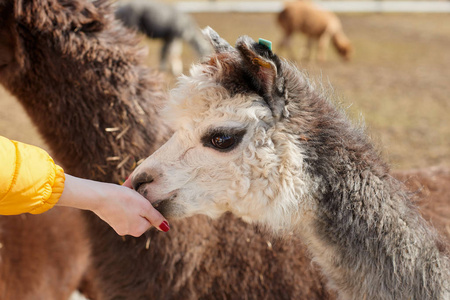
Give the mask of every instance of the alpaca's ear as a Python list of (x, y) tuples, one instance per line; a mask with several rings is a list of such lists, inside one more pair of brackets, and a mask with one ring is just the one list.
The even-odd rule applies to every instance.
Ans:
[(205, 37), (211, 44), (215, 52), (218, 53), (229, 52), (234, 51), (234, 48), (226, 41), (217, 34), (211, 27), (207, 26), (202, 31), (202, 32)]
[(250, 38), (244, 35), (237, 40), (236, 47), (243, 59), (245, 71), (257, 93), (261, 95), (270, 107), (275, 118), (278, 119), (281, 117), (285, 104), (285, 97), (284, 79), (281, 75), (281, 64), (279, 59), (267, 46), (256, 43)]

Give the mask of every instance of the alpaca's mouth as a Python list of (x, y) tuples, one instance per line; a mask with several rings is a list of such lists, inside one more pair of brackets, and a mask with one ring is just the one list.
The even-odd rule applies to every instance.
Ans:
[(163, 199), (155, 201), (156, 202), (151, 203), (153, 207), (162, 213), (161, 209), (162, 210), (166, 207), (168, 206), (169, 202), (177, 197), (177, 194), (175, 193), (168, 198)]
[(159, 200), (153, 203), (152, 202), (152, 206), (155, 208), (158, 208), (162, 202), (167, 201), (170, 199), (169, 198), (165, 199)]

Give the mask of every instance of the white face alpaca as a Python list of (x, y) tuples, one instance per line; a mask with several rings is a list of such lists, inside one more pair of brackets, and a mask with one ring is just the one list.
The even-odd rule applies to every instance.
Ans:
[(204, 64), (191, 68), (191, 77), (180, 77), (176, 90), (172, 90), (167, 112), (168, 123), (173, 125), (175, 132), (168, 142), (142, 163), (131, 176), (134, 188), (152, 202), (159, 211), (169, 218), (178, 218), (201, 214), (217, 217), (228, 211), (249, 221), (269, 222), (273, 223), (272, 227), (280, 227), (291, 221), (292, 215), (287, 216), (288, 212), (299, 212), (298, 197), (307, 194), (304, 182), (300, 174), (302, 160), (300, 151), (295, 142), (274, 120), (273, 111), (262, 98), (255, 93), (237, 93), (231, 96), (229, 91), (217, 82), (214, 75), (221, 66)]
[[(168, 217), (183, 217), (198, 214), (206, 214), (214, 218), (227, 211), (232, 211), (241, 216), (246, 216), (256, 211), (255, 203), (251, 201), (247, 203), (243, 199), (247, 197), (260, 198), (267, 186), (267, 182), (261, 178), (261, 184), (253, 182), (254, 190), (250, 190), (250, 182), (259, 170), (263, 170), (263, 161), (257, 160), (257, 156), (270, 156), (270, 153), (261, 153), (257, 148), (267, 142), (263, 119), (271, 120), (271, 111), (255, 96), (244, 97), (240, 95), (229, 99), (225, 89), (214, 84), (211, 79), (200, 72), (198, 76), (180, 78), (179, 87), (171, 92), (171, 104), (168, 108), (168, 117), (174, 126), (175, 132), (168, 142), (142, 163), (133, 174), (133, 183), (138, 191), (144, 195)], [(271, 151), (266, 147), (263, 152)]]

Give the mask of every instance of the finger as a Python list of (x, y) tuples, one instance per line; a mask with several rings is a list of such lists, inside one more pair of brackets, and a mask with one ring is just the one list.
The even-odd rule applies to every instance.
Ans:
[(170, 227), (170, 226), (167, 220), (155, 209), (150, 205), (147, 210), (145, 210), (143, 217), (147, 219), (151, 224), (159, 230), (165, 232), (169, 231)]
[(122, 185), (131, 189), (133, 189), (131, 179), (131, 173), (130, 176), (127, 177), (125, 181)]
[(142, 218), (139, 225), (133, 230), (134, 231), (129, 234), (135, 237), (139, 237), (140, 236), (148, 230), (152, 225), (146, 218)]

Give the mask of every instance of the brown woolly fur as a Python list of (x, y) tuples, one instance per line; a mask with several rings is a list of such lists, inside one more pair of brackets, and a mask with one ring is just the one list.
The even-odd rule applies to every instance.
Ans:
[(0, 217), (0, 299), (4, 300), (27, 299), (68, 299), (71, 294), (79, 285), (89, 264), (90, 251), (85, 222), (79, 210), (63, 209), (56, 209), (42, 215), (25, 215), (4, 217)]
[(433, 225), (444, 237), (443, 245), (450, 245), (450, 169), (441, 166), (403, 171), (397, 171), (393, 173), (394, 177), (405, 183), (409, 190), (413, 192), (413, 200), (418, 207), (423, 217)]
[(299, 1), (293, 2), (286, 2), (283, 10), (278, 16), (277, 20), (284, 32), (284, 37), (280, 44), (280, 49), (288, 47), (292, 57), (293, 55), (290, 45), (292, 35), (297, 32), (301, 32), (306, 35), (308, 39), (307, 48), (305, 55), (305, 59), (310, 59), (313, 45), (317, 41), (317, 56), (318, 60), (322, 61), (326, 60), (326, 52), (331, 40), (337, 51), (343, 59), (348, 60), (351, 58), (353, 50), (351, 43), (343, 31), (341, 22), (335, 14), (321, 9), (309, 1)]
[[(277, 242), (229, 214), (214, 222), (202, 216), (183, 221), (171, 221), (171, 231), (165, 235), (153, 229), (140, 238), (121, 237), (94, 215), (55, 208), (45, 214), (34, 216), (0, 217), (0, 299), (36, 299), (37, 294), (42, 299), (66, 299), (72, 290), (78, 287), (89, 299), (275, 299), (329, 299), (325, 283), (301, 248), (289, 246), (300, 242), (293, 240), (288, 243)], [(170, 133), (159, 116), (158, 111), (166, 97), (161, 79), (143, 66), (137, 38), (114, 21), (108, 4), (104, 2), (42, 0), (38, 1), (2, 1), (0, 7), (0, 41), (0, 81), (23, 105), (50, 147), (53, 156), (69, 174), (110, 182), (118, 182), (132, 170), (136, 162), (152, 153)]]
[[(274, 240), (229, 214), (214, 222), (202, 216), (182, 221), (171, 221), (171, 229), (166, 235), (152, 229), (141, 238), (120, 237), (103, 222), (91, 214), (72, 210), (55, 208), (44, 214), (35, 216), (0, 217), (0, 300), (33, 299), (66, 299), (73, 289), (78, 288), (91, 299), (335, 299), (334, 294), (326, 291), (325, 282), (306, 254), (298, 239), (293, 237), (287, 241)], [(132, 170), (135, 162), (149, 155), (170, 135), (158, 112), (166, 97), (161, 79), (143, 66), (136, 38), (114, 21), (108, 4), (102, 1), (59, 1), (55, 0), (27, 1), (0, 1), (0, 81), (23, 105), (52, 150), (52, 154), (69, 174), (116, 183)]]

